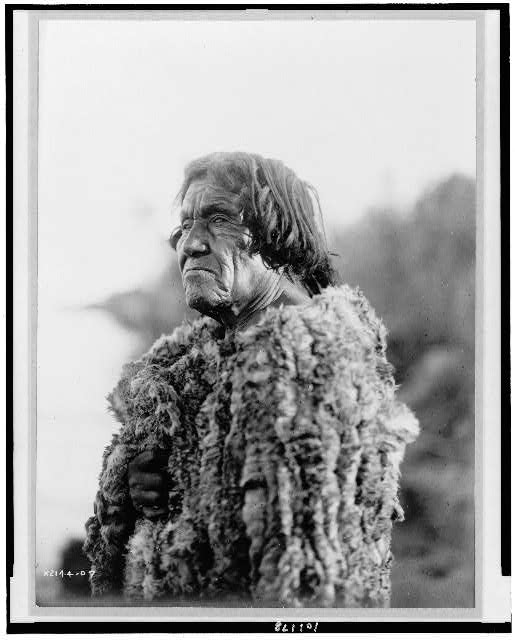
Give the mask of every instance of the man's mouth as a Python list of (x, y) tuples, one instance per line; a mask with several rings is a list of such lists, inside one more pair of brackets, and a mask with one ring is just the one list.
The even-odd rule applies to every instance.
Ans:
[(187, 267), (183, 272), (183, 276), (185, 276), (189, 274), (202, 273), (207, 273), (211, 275), (216, 275), (213, 270), (203, 267), (198, 266), (194, 266), (192, 267)]

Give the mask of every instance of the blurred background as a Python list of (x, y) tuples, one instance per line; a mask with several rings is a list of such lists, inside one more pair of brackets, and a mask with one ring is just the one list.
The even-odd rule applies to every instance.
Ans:
[(115, 386), (122, 364), (144, 352), (159, 335), (170, 332), (187, 314), (177, 268), (166, 239), (174, 223), (173, 203), (185, 163), (213, 150), (246, 150), (281, 159), (319, 190), (329, 244), (344, 281), (361, 287), (389, 328), (389, 357), (395, 368), (400, 397), (414, 410), (421, 423), (421, 437), (406, 449), (401, 496), (407, 520), (394, 526), (393, 607), (470, 607), (474, 605), (474, 494), (475, 122), (475, 22), (464, 20), (297, 20), (293, 21), (75, 20), (42, 20), (39, 33), (38, 374), (36, 577), (39, 604), (73, 603), (88, 594), (86, 576), (45, 576), (45, 570), (88, 570), (80, 549), (96, 488), (102, 453), (117, 425), (106, 409), (105, 395)]

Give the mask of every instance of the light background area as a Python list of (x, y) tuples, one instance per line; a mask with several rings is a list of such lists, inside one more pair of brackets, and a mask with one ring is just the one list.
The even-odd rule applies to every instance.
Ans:
[(70, 21), (40, 22), (38, 230), (38, 313), (37, 558), (40, 569), (55, 567), (58, 551), (68, 536), (83, 535), (84, 522), (90, 514), (103, 450), (117, 426), (106, 410), (105, 399), (132, 347), (132, 337), (101, 313), (82, 309), (114, 292), (137, 286), (157, 276), (170, 258), (166, 238), (172, 224), (171, 207), (186, 161), (215, 150), (247, 150), (282, 159), (319, 190), (330, 241), (332, 232), (356, 221), (368, 208), (378, 205), (407, 209), (426, 187), (455, 171), (475, 176), (475, 23), (471, 21), (304, 21), (296, 22)]

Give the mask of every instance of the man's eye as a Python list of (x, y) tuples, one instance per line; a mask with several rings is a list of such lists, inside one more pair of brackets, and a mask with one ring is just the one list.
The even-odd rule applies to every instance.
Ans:
[(185, 219), (187, 220), (182, 221), (181, 225), (181, 229), (184, 230), (189, 230), (192, 226), (192, 221), (189, 219)]
[(221, 214), (217, 214), (213, 216), (212, 216), (210, 220), (211, 223), (217, 224), (225, 222), (227, 220), (226, 216), (225, 216)]

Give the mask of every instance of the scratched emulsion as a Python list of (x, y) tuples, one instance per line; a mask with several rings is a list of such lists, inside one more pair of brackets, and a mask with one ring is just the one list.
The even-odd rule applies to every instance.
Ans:
[[(174, 597), (211, 598), (230, 594), (247, 595), (250, 603), (287, 606), (388, 606), (390, 596), (391, 536), (392, 522), (403, 517), (398, 501), (399, 469), (406, 444), (416, 437), (419, 425), (409, 410), (395, 399), (395, 383), (385, 356), (385, 329), (361, 293), (347, 287), (329, 288), (306, 305), (269, 309), (256, 326), (226, 337), (215, 322), (206, 318), (178, 328), (171, 336), (161, 338), (142, 359), (125, 367), (120, 382), (110, 397), (111, 407), (122, 426), (105, 452), (94, 516), (88, 520), (85, 548), (95, 570), (90, 582), (94, 596), (122, 590), (128, 598), (151, 600)], [(132, 509), (126, 478), (128, 463), (138, 452), (155, 447), (169, 450), (169, 515), (157, 521), (138, 517)]]

